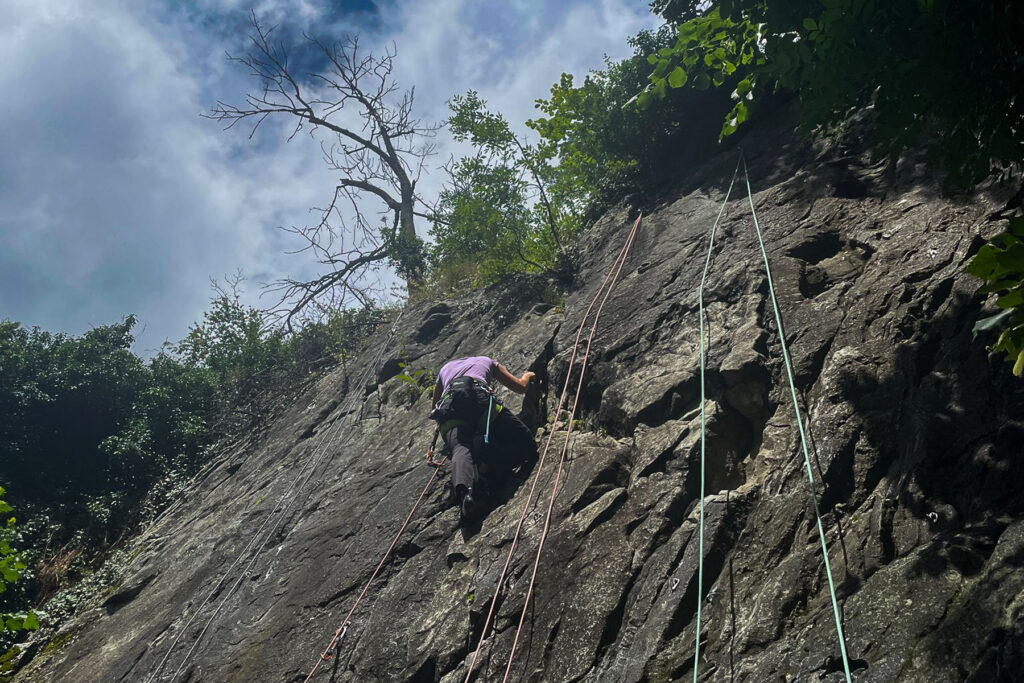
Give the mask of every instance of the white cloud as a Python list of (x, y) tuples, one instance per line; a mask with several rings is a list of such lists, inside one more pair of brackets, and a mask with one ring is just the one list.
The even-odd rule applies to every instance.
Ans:
[(0, 159), (0, 246), (1, 314), (31, 324), (76, 332), (137, 312), (146, 330), (140, 340), (143, 348), (153, 348), (166, 338), (178, 339), (207, 306), (209, 276), (219, 277), (240, 267), (253, 274), (279, 274), (280, 252), (270, 222), (316, 196), (309, 186), (309, 151), (295, 145), (278, 148), (271, 155), (253, 150), (242, 157), (233, 156), (233, 142), (197, 114), (205, 109), (198, 82), (179, 66), (183, 52), (166, 36), (159, 36), (121, 5), (111, 4), (105, 11), (84, 13), (51, 4), (23, 8), (13, 30), (0, 36), (5, 54), (0, 59), (0, 84), (6, 92), (21, 94), (4, 105), (0, 147), (17, 152)]
[[(134, 311), (146, 327), (138, 347), (150, 350), (166, 338), (179, 339), (207, 306), (209, 276), (220, 277), (241, 267), (253, 281), (313, 272), (314, 265), (282, 252), (295, 246), (275, 226), (310, 223), (309, 207), (324, 204), (335, 178), (324, 168), (316, 141), (303, 134), (285, 144), (287, 122), (273, 123), (252, 142), (241, 129), (223, 133), (215, 123), (198, 117), (218, 98), (237, 102), (252, 84), (244, 71), (224, 62), (223, 50), (239, 50), (248, 5), (237, 0), (201, 2), (189, 13), (117, 0), (89, 3), (16, 1), (0, 28), (0, 86), (7, 95), (0, 103), (0, 241), (0, 316), (74, 334)], [(398, 47), (397, 75), (403, 86), (416, 85), (420, 116), (435, 121), (447, 115), (444, 103), (451, 95), (475, 88), (517, 126), (533, 114), (533, 99), (544, 96), (563, 70), (580, 75), (600, 65), (604, 51), (621, 58), (628, 50), (624, 38), (653, 23), (644, 3), (609, 0), (585, 3), (476, 3), (465, 0), (438, 0), (429, 4), (404, 0), (383, 6), (380, 25), (364, 33), (364, 42), (379, 47), (393, 39)], [(341, 30), (349, 19), (329, 11), (327, 0), (262, 1), (256, 9), (269, 20), (298, 22), (303, 28)], [(437, 164), (458, 148), (442, 132)], [(420, 187), (435, 193), (443, 179), (437, 170)]]
[[(492, 110), (501, 112), (521, 135), (531, 134), (523, 123), (536, 115), (534, 100), (549, 96), (550, 88), (564, 71), (580, 78), (592, 69), (602, 68), (604, 54), (618, 60), (632, 54), (625, 38), (657, 24), (644, 3), (615, 0), (568, 3), (521, 2), (503, 3), (480, 3), (469, 0), (440, 0), (430, 3), (400, 2), (396, 29), (381, 38), (396, 43), (399, 50), (396, 72), (401, 81), (416, 84), (418, 111), (426, 120), (442, 120), (449, 114), (445, 102), (453, 95), (476, 89)], [(438, 161), (467, 152), (468, 147), (456, 143), (442, 131), (438, 141)], [(445, 177), (436, 171), (419, 186), (428, 194), (436, 194)]]

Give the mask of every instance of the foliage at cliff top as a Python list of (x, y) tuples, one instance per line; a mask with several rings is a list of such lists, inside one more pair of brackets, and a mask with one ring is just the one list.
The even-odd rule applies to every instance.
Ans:
[(627, 105), (646, 82), (652, 68), (645, 55), (668, 43), (670, 32), (642, 32), (630, 40), (635, 55), (619, 62), (607, 61), (604, 69), (592, 71), (579, 83), (569, 74), (563, 74), (546, 99), (536, 100), (538, 116), (525, 124), (539, 136), (533, 141), (514, 135), (508, 122), (473, 91), (451, 98), (448, 124), (455, 138), (472, 143), (475, 152), (448, 165), (449, 181), (435, 208), (432, 233), (436, 241), (431, 258), (433, 282), (443, 286), (460, 277), (464, 284), (497, 282), (511, 272), (563, 272), (571, 268), (568, 256), (575, 236), (621, 197), (660, 183), (715, 146), (719, 119), (731, 105), (727, 93), (680, 91), (642, 110)]
[(782, 3), (763, 0), (720, 0), (716, 2), (657, 0), (652, 6), (677, 27), (676, 43), (651, 53), (650, 87), (638, 100), (642, 106), (665, 94), (668, 88), (728, 87), (735, 103), (722, 126), (721, 135), (728, 136), (744, 123), (760, 99), (780, 89), (796, 94), (804, 129), (841, 136), (846, 122), (855, 111), (869, 106), (875, 115), (871, 143), (878, 154), (895, 160), (905, 149), (927, 141), (932, 161), (947, 172), (947, 186), (966, 188), (991, 175), (1005, 172), (1024, 158), (1024, 101), (1020, 96), (1020, 83), (1024, 81), (1024, 5), (1011, 1), (976, 3), (951, 0), (797, 0)]

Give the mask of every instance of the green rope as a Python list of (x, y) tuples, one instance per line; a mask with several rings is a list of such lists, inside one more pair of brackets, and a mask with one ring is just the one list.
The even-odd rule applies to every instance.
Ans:
[(848, 658), (828, 552), (824, 529), (815, 489), (814, 479), (807, 446), (807, 441), (797, 397), (791, 362), (785, 340), (780, 310), (777, 301), (762, 232), (756, 215), (745, 157), (740, 149), (739, 158), (722, 205), (711, 230), (707, 254), (698, 293), (700, 336), (701, 435), (701, 474), (698, 543), (698, 591), (693, 682), (697, 683), (699, 673), (703, 586), (703, 555), (705, 506), (706, 418), (705, 369), (706, 365), (705, 320), (703, 296), (717, 229), (729, 198), (739, 169), (742, 163), (751, 212), (766, 271), (770, 297), (772, 302), (799, 432), (810, 485), (810, 491), (817, 522), (844, 669), (847, 683), (852, 683)]
[(741, 149), (740, 156), (743, 166), (749, 203), (752, 213), (753, 221), (766, 271), (769, 292), (774, 311), (778, 333), (790, 389), (810, 486), (810, 492), (817, 520), (817, 524), (823, 555), (845, 674), (847, 683), (852, 681), (842, 625), (830, 563), (824, 528), (817, 498), (813, 473), (808, 451), (807, 442), (797, 396), (791, 363), (786, 343), (780, 310), (777, 302), (766, 250), (754, 205), (746, 162)]
[(704, 503), (705, 491), (705, 436), (706, 432), (705, 391), (705, 350), (703, 293), (712, 255), (715, 235), (735, 182), (741, 162), (737, 160), (736, 167), (710, 234), (708, 250), (698, 293), (700, 338), (700, 376), (701, 398), (701, 459), (699, 511), (698, 582), (694, 671), (694, 683), (697, 682), (699, 667), (700, 643), (702, 616), (704, 523), (705, 511)]

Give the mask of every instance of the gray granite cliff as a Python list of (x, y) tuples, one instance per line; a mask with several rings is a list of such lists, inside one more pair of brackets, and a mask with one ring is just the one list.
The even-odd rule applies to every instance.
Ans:
[[(430, 435), (428, 392), (399, 379), (399, 362), (436, 371), (449, 357), (486, 352), (519, 373), (531, 368), (542, 381), (523, 398), (506, 398), (540, 434), (566, 427), (552, 415), (578, 324), (640, 208), (646, 213), (635, 246), (600, 323), (569, 456), (512, 679), (530, 681), (689, 681), (694, 666), (700, 433), (697, 289), (710, 229), (737, 157), (725, 151), (653, 198), (637, 199), (608, 213), (582, 237), (577, 286), (559, 303), (534, 279), (452, 301), (411, 303), (386, 349), (383, 331), (356, 363), (332, 373), (274, 423), (256, 449), (234, 453), (151, 531), (120, 587), (101, 605), (77, 617), (18, 674), (18, 682), (146, 682), (166, 658), (163, 681), (180, 666), (178, 681), (302, 681), (367, 580), (431, 473), (423, 458)], [(948, 198), (913, 158), (892, 169), (849, 150), (818, 150), (794, 140), (782, 121), (763, 126), (744, 140), (809, 434), (854, 681), (986, 682), (1019, 680), (1024, 660), (1024, 386), (971, 335), (984, 303), (963, 267), (984, 239), (998, 232), (1013, 189), (990, 187), (968, 197)], [(701, 681), (843, 681), (832, 610), (779, 341), (744, 191), (734, 193), (724, 216), (708, 282), (708, 457)], [(552, 460), (504, 484), (477, 534), (464, 535), (440, 485), (435, 486), (354, 618), (335, 659), (323, 665), (314, 681), (462, 681), (534, 475), (543, 498), (528, 518), (475, 680), (500, 680), (523, 602), (554, 472)], [(255, 561), (235, 563), (229, 584), (202, 606), (320, 445), (328, 450), (310, 478), (291, 492), (288, 513)], [(365, 384), (355, 378), (381, 350), (383, 361)]]

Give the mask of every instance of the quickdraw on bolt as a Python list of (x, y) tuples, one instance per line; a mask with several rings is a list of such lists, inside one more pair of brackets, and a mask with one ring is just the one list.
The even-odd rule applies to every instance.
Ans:
[(321, 655), (321, 661), (332, 661), (336, 656), (338, 647), (348, 628), (348, 623), (345, 623), (341, 629), (336, 634), (330, 645), (328, 647)]
[(429, 448), (428, 449), (426, 458), (427, 460), (427, 464), (433, 467), (439, 468), (443, 465), (446, 459), (443, 453), (439, 458), (435, 457), (435, 449), (439, 435), (439, 429), (434, 432), (433, 439)]

